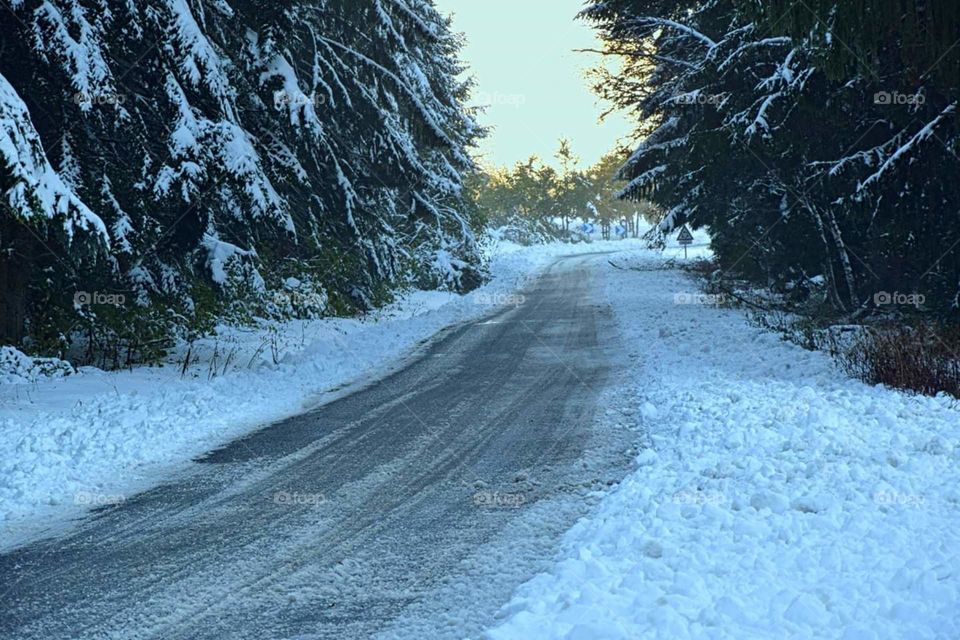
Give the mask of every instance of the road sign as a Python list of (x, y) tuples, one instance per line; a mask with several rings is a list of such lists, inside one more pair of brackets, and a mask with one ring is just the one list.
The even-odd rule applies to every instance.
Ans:
[(687, 259), (687, 246), (693, 243), (694, 238), (688, 228), (683, 224), (677, 238), (678, 243), (683, 246), (684, 250), (684, 259)]

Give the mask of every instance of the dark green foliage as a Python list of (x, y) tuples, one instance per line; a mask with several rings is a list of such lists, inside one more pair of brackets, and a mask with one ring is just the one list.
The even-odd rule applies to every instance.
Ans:
[[(217, 318), (243, 322), (257, 315), (344, 313), (368, 309), (389, 298), (390, 288), (412, 284), (457, 289), (478, 282), (478, 252), (470, 222), (464, 215), (461, 175), (473, 168), (466, 150), (482, 132), (462, 106), (469, 86), (458, 79), (460, 42), (429, 0), (227, 1), (24, 0), (0, 24), (0, 80), (9, 88), (0, 107), (20, 118), (0, 118), (3, 131), (22, 134), (16, 154), (33, 148), (38, 167), (22, 168), (8, 151), (0, 165), (0, 302), (10, 312), (0, 329), (1, 340), (19, 345), (29, 338), (48, 351), (55, 340), (75, 347), (84, 342), (92, 360), (102, 359), (101, 333), (139, 352), (132, 359), (153, 357), (160, 338), (205, 330)], [(127, 297), (123, 311), (73, 305), (76, 292), (121, 292)], [(48, 162), (69, 208), (44, 207), (40, 160)], [(25, 185), (27, 194), (13, 205), (12, 193)]]
[(838, 312), (857, 315), (887, 310), (884, 293), (923, 296), (922, 310), (956, 318), (960, 291), (960, 166), (957, 104), (960, 70), (960, 8), (946, 0), (902, 3), (884, 0), (795, 2), (740, 0), (669, 3), (632, 0), (591, 1), (583, 15), (599, 30), (609, 51), (625, 57), (622, 73), (602, 75), (597, 88), (604, 95), (643, 118), (645, 139), (620, 172), (630, 182), (622, 195), (628, 198), (649, 197), (666, 211), (659, 231), (667, 233), (683, 223), (709, 228), (720, 270), (783, 293), (802, 291), (823, 279), (831, 306)]

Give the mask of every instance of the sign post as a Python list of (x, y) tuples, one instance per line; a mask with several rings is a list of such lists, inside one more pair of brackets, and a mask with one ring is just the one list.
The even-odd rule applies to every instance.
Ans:
[(677, 238), (678, 243), (683, 246), (684, 250), (684, 259), (687, 260), (687, 246), (693, 243), (694, 238), (688, 228), (683, 224)]

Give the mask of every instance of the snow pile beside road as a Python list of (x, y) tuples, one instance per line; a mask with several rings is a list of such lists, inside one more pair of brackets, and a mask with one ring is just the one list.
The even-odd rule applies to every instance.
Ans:
[(491, 258), (492, 282), (466, 296), (433, 291), (415, 291), (365, 319), (334, 318), (244, 329), (221, 327), (217, 335), (194, 343), (185, 377), (182, 373), (183, 349), (163, 367), (141, 367), (130, 371), (106, 372), (84, 367), (82, 374), (57, 380), (17, 377), (30, 384), (0, 385), (0, 548), (15, 545), (92, 507), (147, 488), (179, 465), (258, 426), (302, 412), (325, 399), (326, 390), (379, 375), (402, 362), (422, 342), (442, 329), (483, 315), (511, 300), (511, 295), (558, 255), (627, 248), (630, 241), (584, 245), (547, 245), (505, 248)]
[(0, 384), (26, 384), (36, 382), (44, 378), (59, 378), (75, 374), (76, 370), (70, 363), (56, 358), (31, 357), (10, 346), (1, 346), (0, 351)]
[(628, 270), (607, 269), (606, 288), (637, 365), (634, 376), (641, 409), (640, 436), (648, 447), (638, 456), (636, 471), (605, 497), (593, 516), (578, 523), (565, 537), (561, 558), (553, 569), (524, 584), (501, 613), (507, 620), (488, 633), (492, 639), (585, 638), (847, 638), (960, 638), (960, 411), (953, 399), (918, 397), (850, 380), (834, 370), (826, 355), (804, 351), (749, 326), (740, 312), (705, 305), (693, 282), (677, 272), (653, 270), (663, 259), (645, 254), (614, 259)]

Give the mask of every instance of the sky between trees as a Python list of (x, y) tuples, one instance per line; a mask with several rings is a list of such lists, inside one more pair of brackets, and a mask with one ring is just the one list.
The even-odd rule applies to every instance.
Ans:
[(479, 147), (483, 163), (500, 166), (513, 164), (535, 154), (556, 168), (560, 165), (554, 157), (559, 137), (567, 139), (584, 167), (595, 163), (632, 129), (622, 114), (611, 114), (599, 127), (596, 120), (604, 110), (582, 73), (601, 59), (599, 55), (574, 50), (599, 47), (593, 30), (575, 17), (582, 6), (581, 0), (486, 0), (435, 0), (442, 14), (453, 14), (453, 30), (466, 34), (467, 42), (461, 56), (469, 68), (466, 73), (476, 80), (471, 105), (487, 105), (480, 122), (494, 129)]

